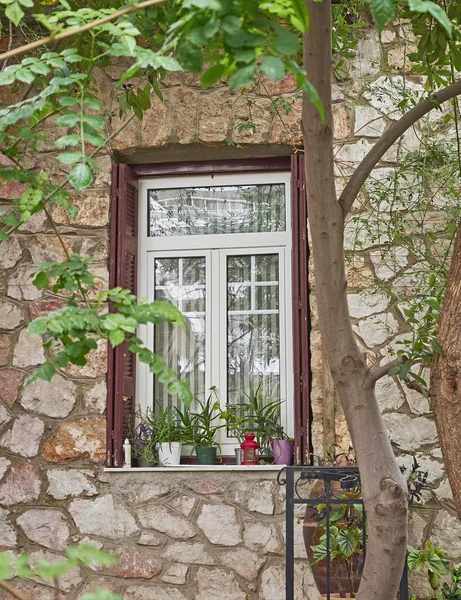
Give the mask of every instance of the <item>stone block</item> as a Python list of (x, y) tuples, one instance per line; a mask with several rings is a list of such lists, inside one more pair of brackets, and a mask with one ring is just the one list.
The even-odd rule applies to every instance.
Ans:
[[(27, 583), (21, 581), (14, 584), (14, 588), (26, 598), (29, 600), (65, 600), (65, 594), (49, 588), (27, 582)], [(4, 600), (16, 600), (16, 597), (8, 593), (4, 598)]]
[(0, 481), (2, 480), (8, 468), (11, 463), (8, 459), (4, 457), (0, 457)]
[(37, 472), (33, 465), (28, 461), (24, 461), (12, 467), (0, 487), (0, 504), (4, 506), (11, 506), (16, 504), (31, 503), (35, 502), (38, 498), (40, 493), (41, 485)]
[[(76, 566), (71, 566), (66, 573), (57, 578), (57, 587), (64, 592), (70, 592), (72, 589), (81, 584), (82, 580), (80, 568)], [(30, 554), (30, 558), (32, 565), (33, 565), (39, 561), (45, 561), (52, 564), (62, 562), (62, 557), (51, 552), (39, 550)], [(46, 585), (50, 585), (50, 580), (43, 580), (37, 576), (33, 576), (30, 578), (39, 583), (43, 583)]]
[(0, 322), (2, 330), (12, 330), (14, 329), (24, 322), (24, 312), (20, 307), (13, 303), (5, 299), (0, 300)]
[[(286, 585), (285, 584), (285, 570), (284, 565), (271, 565), (263, 571), (261, 579), (259, 600), (281, 600), (285, 598)], [(294, 597), (298, 599), (315, 600), (320, 596), (313, 578), (310, 566), (306, 562), (301, 563), (296, 563), (294, 569), (294, 584), (295, 592)]]
[(119, 501), (114, 501), (114, 497), (110, 494), (91, 500), (81, 499), (77, 499), (72, 502), (69, 507), (69, 511), (78, 529), (83, 533), (113, 540), (125, 539), (140, 531), (133, 517)]
[(195, 542), (174, 542), (167, 547), (161, 556), (166, 560), (181, 563), (205, 565), (214, 565), (215, 561), (203, 543)]
[(237, 513), (233, 506), (213, 504), (204, 504), (200, 513), (197, 524), (212, 544), (217, 544), (225, 546), (234, 546), (238, 544), (242, 541), (240, 530), (240, 526), (237, 520)]
[(124, 474), (119, 477), (111, 479), (112, 488), (117, 495), (121, 495), (127, 501), (131, 504), (141, 504), (152, 500), (156, 500), (168, 494), (172, 491), (172, 487), (171, 483), (165, 480), (161, 481), (152, 481), (151, 473), (140, 473), (135, 476)]
[(93, 496), (98, 494), (97, 488), (87, 479), (83, 473), (75, 469), (66, 470), (62, 469), (53, 469), (47, 471), (47, 476), (49, 484), (47, 494), (58, 500), (63, 500), (68, 498), (82, 495), (85, 496)]
[(272, 129), (270, 134), (269, 143), (276, 144), (298, 144), (302, 142), (301, 124), (302, 108), (302, 101), (295, 98), (293, 98), (287, 101), (291, 103), (291, 109), (288, 113), (282, 112), (280, 116), (277, 114), (273, 121)]
[(220, 569), (208, 569), (200, 566), (196, 574), (196, 583), (198, 588), (198, 592), (195, 596), (195, 600), (245, 600), (248, 596), (239, 586), (233, 574)]
[(198, 97), (196, 92), (186, 90), (182, 88), (177, 88), (175, 95), (175, 117), (174, 132), (178, 143), (183, 144), (189, 144), (197, 141), (198, 127)]
[(341, 140), (345, 139), (350, 136), (351, 132), (351, 128), (352, 124), (349, 112), (345, 106), (341, 105), (333, 108), (333, 136), (335, 140)]
[(275, 524), (271, 522), (250, 520), (245, 520), (243, 523), (243, 538), (244, 542), (247, 547), (260, 553), (280, 554), (283, 553), (283, 548), (282, 541)]
[(80, 194), (71, 197), (72, 201), (78, 209), (78, 215), (75, 217), (70, 217), (67, 212), (58, 207), (53, 210), (52, 216), (56, 223), (66, 225), (92, 227), (107, 227), (109, 222), (109, 211), (110, 199), (106, 190), (96, 189), (84, 191)]
[[(105, 340), (97, 340), (97, 349), (91, 350), (87, 356), (87, 363), (85, 366), (81, 367), (74, 365), (69, 366), (66, 371), (69, 376), (79, 378), (99, 378), (105, 376), (107, 372), (107, 344)], [(100, 282), (100, 287), (105, 287), (105, 282)]]
[(8, 240), (2, 242), (2, 251), (0, 254), (0, 268), (5, 269), (9, 269), (15, 266), (22, 257), (23, 252), (19, 238), (15, 236), (10, 236)]
[(407, 45), (409, 46), (397, 46), (389, 50), (387, 56), (387, 60), (389, 69), (400, 72), (405, 73), (411, 72), (415, 64), (409, 60), (408, 55), (417, 51), (417, 47), (412, 44)]
[(248, 550), (248, 549), (239, 547), (219, 554), (219, 563), (224, 566), (234, 570), (238, 574), (248, 580), (252, 581), (256, 580), (262, 567), (265, 563), (266, 559), (260, 557), (255, 553)]
[(226, 489), (223, 485), (211, 480), (200, 478), (196, 480), (187, 481), (187, 486), (198, 494), (207, 496), (210, 495), (220, 495), (224, 493)]
[(363, 95), (369, 102), (376, 109), (393, 120), (398, 120), (402, 115), (401, 109), (396, 107), (403, 99), (405, 94), (408, 94), (414, 101), (418, 101), (424, 94), (424, 87), (407, 79), (404, 81), (403, 76), (398, 75), (394, 76), (381, 76), (368, 85)]
[(9, 407), (12, 407), (18, 396), (20, 387), (24, 376), (23, 372), (13, 369), (2, 369), (0, 372), (0, 400)]
[(39, 447), (44, 431), (44, 425), (43, 421), (30, 415), (22, 415), (15, 419), (11, 428), (3, 434), (0, 440), (0, 446), (8, 449), (12, 452), (24, 457), (35, 457), (38, 453)]
[[(271, 126), (275, 113), (269, 100), (255, 99), (249, 108), (246, 100), (243, 96), (237, 100), (233, 106), (233, 114), (232, 137), (233, 141), (237, 143), (249, 143), (258, 144), (267, 142), (271, 128)], [(254, 124), (254, 129), (248, 129), (241, 126), (249, 123)]]
[(356, 54), (354, 58), (350, 60), (349, 69), (349, 74), (351, 78), (358, 79), (379, 73), (381, 56), (381, 50), (377, 33), (373, 31), (368, 33), (367, 37), (359, 39), (355, 52)]
[(165, 91), (163, 103), (156, 95), (152, 95), (151, 99), (152, 107), (144, 112), (143, 119), (140, 124), (141, 147), (159, 147), (167, 144), (173, 137), (175, 117), (174, 108), (172, 101), (172, 96), (175, 91)]
[(268, 515), (274, 514), (275, 507), (273, 493), (273, 481), (261, 481), (253, 483), (250, 487), (244, 481), (234, 484), (229, 494), (229, 499), (233, 502), (240, 505), (247, 510), (251, 512), (255, 512)]
[(380, 137), (383, 133), (386, 126), (386, 122), (381, 113), (372, 107), (368, 106), (359, 106), (361, 105), (355, 107), (355, 114), (354, 135), (369, 137)]
[(291, 73), (287, 73), (283, 79), (272, 79), (265, 76), (262, 76), (259, 81), (259, 96), (269, 96), (271, 97), (294, 92), (298, 89), (296, 83), (295, 76)]
[(69, 534), (69, 528), (61, 512), (54, 510), (37, 510), (33, 509), (25, 512), (17, 518), (17, 522), (26, 536), (32, 541), (38, 544), (54, 550), (64, 550), (67, 546)]
[(42, 343), (42, 339), (40, 335), (30, 334), (27, 328), (23, 328), (20, 333), (19, 337), (14, 349), (13, 358), (13, 366), (25, 368), (42, 364), (46, 359)]
[(50, 382), (40, 379), (37, 380), (28, 386), (24, 388), (21, 400), (21, 404), (25, 410), (34, 412), (51, 417), (60, 418), (66, 417), (72, 410), (76, 402), (77, 388), (75, 384), (71, 381), (66, 379), (57, 373)]
[(365, 319), (360, 320), (357, 325), (353, 326), (354, 331), (358, 334), (365, 344), (370, 348), (382, 345), (390, 338), (398, 332), (399, 324), (391, 313), (382, 313), (380, 314), (371, 316)]
[(196, 535), (196, 531), (192, 523), (181, 515), (164, 506), (160, 506), (155, 504), (149, 504), (138, 510), (138, 517), (142, 527), (155, 530), (166, 534), (175, 539), (190, 539)]
[(186, 596), (177, 589), (173, 587), (162, 586), (162, 585), (149, 584), (149, 586), (132, 586), (127, 588), (123, 596), (123, 600), (188, 600)]
[(161, 578), (163, 582), (169, 583), (177, 585), (181, 585), (186, 583), (186, 579), (189, 568), (185, 565), (178, 563), (174, 563), (167, 568)]
[(431, 542), (437, 547), (443, 550), (450, 561), (460, 562), (461, 554), (461, 524), (458, 518), (444, 510), (438, 512), (433, 524), (431, 535)]
[(68, 421), (61, 424), (52, 436), (45, 441), (42, 451), (42, 458), (46, 461), (56, 463), (63, 462), (74, 459), (88, 459), (92, 462), (102, 462), (105, 460), (106, 428), (106, 422), (104, 418), (98, 417), (90, 417), (72, 421)]
[(141, 545), (152, 546), (160, 546), (164, 544), (166, 538), (160, 534), (156, 532), (150, 531), (143, 531), (137, 543)]
[(227, 90), (214, 92), (204, 95), (200, 98), (199, 113), (199, 138), (201, 142), (215, 143), (222, 142), (230, 138), (231, 112), (231, 97)]
[(184, 516), (186, 517), (190, 517), (196, 504), (196, 498), (190, 495), (184, 494), (176, 497), (169, 501), (169, 505)]
[(0, 508), (0, 547), (15, 547), (17, 543), (17, 536), (14, 528), (11, 524), (10, 519), (10, 513), (6, 509)]
[(97, 383), (89, 389), (84, 393), (84, 403), (86, 411), (90, 413), (97, 413), (102, 414), (106, 411), (107, 397), (107, 386), (105, 380)]
[(381, 411), (396, 411), (400, 409), (404, 402), (403, 395), (399, 387), (393, 378), (388, 376), (386, 376), (376, 381), (375, 392), (377, 401)]
[(0, 178), (0, 199), (5, 200), (14, 200), (20, 198), (23, 193), (27, 190), (28, 186), (15, 181), (9, 181)]
[[(0, 366), (8, 365), (9, 361), (9, 357), (12, 340), (12, 336), (5, 334), (0, 334)], [(1, 385), (0, 388), (1, 390)]]
[(151, 579), (161, 572), (163, 564), (157, 554), (148, 549), (128, 546), (123, 546), (115, 549), (112, 553), (117, 560), (117, 564), (106, 570), (107, 574), (112, 576), (126, 578), (136, 578)]
[(29, 305), (29, 312), (31, 320), (39, 317), (46, 316), (51, 312), (62, 308), (65, 304), (65, 300), (47, 299), (42, 299), (44, 300), (39, 300)]
[(362, 293), (358, 294), (348, 294), (348, 299), (349, 309), (351, 317), (359, 319), (370, 316), (374, 314), (384, 312), (388, 306), (389, 302), (385, 296), (380, 294), (367, 294)]
[(12, 298), (22, 301), (27, 300), (35, 300), (41, 296), (42, 292), (35, 287), (30, 276), (34, 273), (34, 267), (31, 265), (22, 265), (8, 278), (7, 295)]
[(404, 386), (404, 393), (409, 406), (412, 413), (418, 415), (422, 415), (427, 414), (431, 412), (428, 398), (422, 394), (415, 390)]
[(373, 145), (366, 139), (360, 139), (355, 142), (343, 144), (335, 153), (335, 162), (339, 163), (344, 167), (348, 167), (355, 168), (363, 159), (371, 149)]
[(437, 434), (435, 424), (432, 420), (422, 417), (411, 418), (407, 415), (399, 413), (390, 413), (383, 415), (391, 440), (399, 445), (400, 449), (406, 452), (413, 452), (427, 445), (431, 445), (437, 442)]

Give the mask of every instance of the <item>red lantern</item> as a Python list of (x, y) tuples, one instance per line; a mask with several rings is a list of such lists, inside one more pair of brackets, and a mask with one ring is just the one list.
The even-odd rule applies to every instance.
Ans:
[(259, 448), (259, 444), (255, 440), (255, 435), (252, 433), (244, 433), (244, 440), (241, 444), (240, 449), (241, 465), (259, 465), (257, 453), (257, 449)]

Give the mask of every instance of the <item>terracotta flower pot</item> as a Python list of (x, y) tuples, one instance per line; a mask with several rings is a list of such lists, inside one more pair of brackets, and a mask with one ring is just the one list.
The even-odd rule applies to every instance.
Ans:
[[(352, 558), (351, 569), (351, 574), (348, 573), (348, 569), (344, 560), (336, 559), (330, 562), (330, 598), (353, 598), (358, 590), (361, 578), (363, 563), (361, 556), (356, 556)], [(312, 564), (313, 553), (311, 547), (320, 543), (320, 538), (323, 532), (319, 528), (319, 524), (321, 517), (317, 512), (316, 507), (307, 505), (305, 513), (303, 527), (303, 533), (305, 548), (308, 557)], [(322, 599), (326, 598), (327, 584), (327, 561), (323, 560), (311, 566), (314, 579)], [(323, 489), (321, 481), (316, 481), (310, 495), (311, 498), (316, 498), (321, 496)], [(339, 496), (341, 492), (340, 482), (332, 481), (332, 488), (335, 495)], [(323, 502), (319, 497), (319, 504)]]

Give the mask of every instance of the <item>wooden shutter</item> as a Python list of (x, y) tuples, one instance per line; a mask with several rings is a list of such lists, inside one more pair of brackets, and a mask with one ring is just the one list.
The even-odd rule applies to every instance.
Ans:
[(293, 155), (291, 163), (292, 175), (292, 282), (293, 288), (293, 329), (294, 389), (295, 441), (295, 464), (310, 464), (311, 460), (310, 439), (310, 408), (309, 393), (310, 389), (309, 372), (309, 332), (310, 328), (309, 309), (308, 274), (307, 208), (304, 175), (304, 155)]
[[(138, 221), (137, 217), (138, 199), (138, 184), (136, 174), (126, 164), (113, 165), (112, 176), (110, 223), (110, 287), (120, 286), (137, 294), (137, 237)], [(124, 438), (129, 435), (129, 424), (134, 422), (135, 400), (135, 379), (136, 373), (135, 356), (129, 352), (125, 344), (113, 348), (109, 347), (108, 360), (107, 442), (107, 466), (122, 466), (122, 447)]]

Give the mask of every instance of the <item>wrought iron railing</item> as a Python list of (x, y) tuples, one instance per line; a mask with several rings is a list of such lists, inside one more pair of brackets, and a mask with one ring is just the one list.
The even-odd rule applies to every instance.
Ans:
[[(285, 468), (278, 473), (278, 484), (286, 487), (286, 600), (295, 600), (295, 583), (294, 570), (295, 566), (294, 545), (295, 507), (301, 505), (312, 508), (310, 513), (314, 520), (310, 525), (313, 534), (312, 539), (313, 545), (318, 544), (321, 530), (325, 534), (322, 543), (326, 554), (321, 567), (325, 572), (325, 577), (317, 577), (317, 585), (321, 581), (319, 591), (329, 600), (335, 589), (335, 583), (340, 582), (341, 578), (338, 574), (336, 565), (339, 561), (332, 556), (331, 539), (332, 523), (338, 516), (338, 507), (347, 507), (354, 509), (355, 516), (354, 529), (360, 528), (360, 538), (357, 542), (355, 557), (356, 567), (362, 568), (366, 557), (366, 518), (360, 491), (360, 475), (357, 467), (351, 466), (320, 467), (296, 466)], [(399, 600), (408, 600), (408, 572), (405, 564), (399, 590)], [(351, 577), (352, 561), (346, 565), (351, 588), (346, 593), (356, 593), (355, 585), (359, 583)], [(321, 482), (305, 490), (305, 482)], [(312, 559), (311, 547), (306, 547), (306, 556)]]

